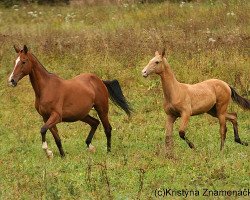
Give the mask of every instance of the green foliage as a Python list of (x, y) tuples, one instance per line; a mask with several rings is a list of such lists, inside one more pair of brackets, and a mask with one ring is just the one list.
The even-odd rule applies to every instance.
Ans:
[[(174, 129), (175, 159), (166, 159), (164, 155), (165, 115), (162, 104), (163, 98), (159, 77), (155, 76), (144, 79), (141, 75), (141, 70), (153, 56), (155, 51), (166, 47), (169, 62), (179, 82), (194, 83), (210, 78), (219, 78), (229, 83), (241, 94), (249, 99), (249, 80), (250, 76), (249, 55), (249, 9), (250, 5), (248, 1), (207, 1), (203, 3), (186, 3), (182, 4), (166, 2), (159, 4), (138, 4), (110, 6), (91, 6), (81, 5), (59, 6), (39, 6), (35, 4), (0, 9), (0, 123), (0, 199), (154, 199), (155, 190), (161, 188), (184, 189), (240, 189), (249, 188), (249, 154), (249, 148), (234, 143), (232, 127), (229, 123), (224, 152), (219, 151), (220, 144), (219, 127), (217, 120), (205, 115), (190, 118), (187, 136), (197, 146), (194, 152), (178, 136), (179, 121), (176, 122)], [(93, 141), (97, 149), (96, 154), (88, 154), (84, 142), (90, 127), (80, 122), (59, 124), (58, 128), (66, 154), (66, 159), (61, 159), (51, 134), (47, 132), (48, 147), (54, 151), (54, 157), (51, 161), (47, 159), (41, 147), (40, 129), (43, 123), (41, 118), (34, 108), (34, 93), (27, 77), (20, 81), (16, 88), (7, 87), (6, 81), (13, 68), (13, 64), (16, 55), (13, 48), (14, 44), (22, 47), (25, 43), (48, 70), (66, 79), (87, 72), (95, 73), (103, 79), (118, 79), (126, 96), (136, 110), (130, 120), (125, 114), (110, 102), (110, 120), (113, 128), (112, 135), (112, 153), (106, 155), (106, 139), (102, 126), (98, 128)], [(249, 113), (232, 104), (228, 110), (238, 112), (239, 133), (243, 141), (250, 141), (249, 132), (250, 128)], [(90, 115), (97, 116), (92, 110)]]

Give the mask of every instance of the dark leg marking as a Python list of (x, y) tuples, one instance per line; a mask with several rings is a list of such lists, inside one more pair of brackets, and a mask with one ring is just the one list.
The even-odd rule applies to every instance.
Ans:
[(234, 138), (235, 142), (245, 146), (248, 146), (248, 143), (243, 141), (241, 141), (241, 140), (238, 133), (238, 126), (237, 117), (237, 113), (233, 112), (235, 113), (227, 113), (227, 117), (226, 119), (230, 121), (233, 125), (234, 134)]
[(53, 127), (50, 129), (50, 130), (54, 138), (56, 144), (59, 150), (61, 157), (64, 157), (65, 156), (64, 149), (63, 151), (61, 140), (59, 134), (58, 136), (58, 131), (56, 127), (57, 126)]
[(186, 138), (185, 133), (184, 131), (179, 131), (179, 135), (182, 139), (186, 141), (190, 148), (193, 148), (191, 149), (195, 148), (193, 143)]
[(89, 146), (89, 145), (92, 141), (92, 139), (97, 128), (100, 123), (99, 120), (98, 120), (94, 118), (89, 115), (87, 115), (82, 121), (90, 125), (91, 127), (91, 129), (87, 137), (85, 142), (86, 142), (88, 148)]
[(112, 128), (110, 124), (106, 127), (105, 128), (105, 132), (107, 139), (107, 151), (110, 152), (111, 152), (111, 134)]
[(240, 137), (239, 137), (237, 124), (238, 123), (234, 124), (233, 125), (234, 132), (235, 142), (245, 146), (248, 146), (248, 143), (243, 141), (241, 141)]
[(43, 127), (42, 127), (40, 132), (42, 137), (42, 142), (45, 142), (46, 140), (46, 136), (47, 128)]

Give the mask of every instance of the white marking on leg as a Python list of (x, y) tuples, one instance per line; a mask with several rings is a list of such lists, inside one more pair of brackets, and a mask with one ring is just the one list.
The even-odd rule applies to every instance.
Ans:
[(14, 72), (19, 61), (20, 61), (20, 57), (19, 55), (17, 59), (16, 59), (14, 68), (10, 76), (9, 77), (8, 82), (9, 80), (10, 84), (13, 77)]
[(95, 153), (96, 149), (90, 142), (88, 149), (89, 152)]
[(48, 158), (52, 158), (53, 157), (53, 153), (50, 149), (49, 151), (47, 143), (46, 141), (42, 143), (42, 150), (43, 148)]
[(46, 150), (47, 148), (48, 150), (48, 146), (46, 141), (42, 143), (42, 149)]

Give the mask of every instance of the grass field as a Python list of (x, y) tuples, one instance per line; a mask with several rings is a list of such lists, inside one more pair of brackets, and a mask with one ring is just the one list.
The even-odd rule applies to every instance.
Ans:
[[(159, 77), (155, 76), (145, 79), (141, 75), (141, 70), (153, 56), (155, 51), (166, 47), (169, 62), (178, 80), (187, 83), (194, 83), (211, 78), (219, 78), (230, 84), (243, 96), (250, 99), (250, 61), (249, 57), (250, 35), (250, 1), (229, 0), (228, 1), (203, 1), (199, 3), (189, 3), (131, 4), (88, 6), (77, 5), (52, 7), (31, 5), (0, 8), (0, 147), (0, 199), (148, 199), (157, 199), (154, 192), (162, 189), (183, 190), (198, 190), (201, 194), (196, 199), (214, 199), (215, 197), (202, 197), (202, 192), (205, 187), (211, 190), (237, 190), (250, 189), (250, 148), (234, 143), (232, 126), (228, 122), (228, 132), (224, 150), (219, 152), (220, 144), (219, 126), (217, 120), (207, 115), (202, 115), (191, 118), (187, 133), (189, 138), (196, 146), (196, 151), (191, 150), (178, 136), (179, 120), (174, 125), (175, 159), (166, 159), (164, 155), (165, 122), (166, 116), (163, 110), (163, 95)], [(89, 126), (80, 122), (74, 123), (60, 123), (58, 127), (66, 155), (66, 159), (61, 159), (51, 134), (47, 132), (47, 140), (54, 153), (52, 161), (47, 159), (41, 147), (40, 129), (43, 124), (41, 118), (34, 108), (34, 92), (26, 76), (15, 89), (7, 86), (7, 79), (14, 66), (15, 54), (13, 44), (21, 46), (25, 43), (48, 70), (66, 79), (87, 72), (95, 73), (103, 79), (118, 79), (126, 96), (135, 110), (130, 119), (110, 102), (110, 119), (113, 127), (112, 138), (112, 153), (106, 154), (106, 139), (102, 126), (98, 128), (92, 143), (98, 148), (94, 155), (86, 151), (85, 140), (89, 131)], [(250, 111), (244, 111), (234, 104), (231, 104), (229, 110), (238, 112), (239, 132), (242, 140), (250, 142)], [(176, 195), (167, 199), (181, 199), (185, 197)], [(219, 199), (235, 199), (235, 197), (226, 197), (220, 196)], [(95, 112), (91, 111), (92, 116), (97, 116)], [(239, 197), (239, 199), (247, 199), (250, 197)], [(190, 196), (186, 199), (195, 198)]]

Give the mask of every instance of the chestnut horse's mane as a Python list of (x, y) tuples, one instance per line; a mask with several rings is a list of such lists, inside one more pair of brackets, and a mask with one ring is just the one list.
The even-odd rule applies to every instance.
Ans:
[(54, 74), (50, 72), (49, 72), (37, 58), (33, 53), (30, 53), (36, 60), (44, 70), (50, 74)]

